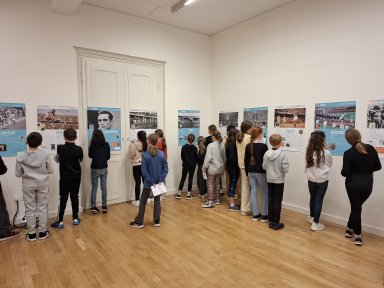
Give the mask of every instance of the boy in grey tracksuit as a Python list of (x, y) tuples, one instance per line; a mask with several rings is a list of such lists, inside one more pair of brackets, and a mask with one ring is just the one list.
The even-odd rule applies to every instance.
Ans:
[(269, 141), (273, 148), (265, 153), (263, 159), (263, 169), (266, 170), (268, 186), (268, 196), (269, 200), (268, 207), (269, 229), (278, 230), (284, 228), (284, 224), (280, 222), (281, 206), (282, 201), (283, 197), (285, 175), (289, 169), (289, 164), (288, 159), (285, 153), (280, 149), (279, 149), (282, 145), (282, 137), (278, 134), (273, 134), (269, 137)]
[(54, 172), (51, 160), (46, 152), (38, 149), (42, 142), (42, 137), (40, 133), (36, 132), (31, 132), (27, 138), (28, 150), (17, 154), (15, 172), (16, 177), (22, 177), (22, 188), (25, 207), (25, 212), (28, 229), (26, 240), (31, 241), (36, 241), (36, 216), (38, 217), (39, 223), (38, 229), (39, 231), (39, 239), (46, 239), (49, 235), (49, 231), (47, 230), (48, 210), (48, 201), (49, 175)]

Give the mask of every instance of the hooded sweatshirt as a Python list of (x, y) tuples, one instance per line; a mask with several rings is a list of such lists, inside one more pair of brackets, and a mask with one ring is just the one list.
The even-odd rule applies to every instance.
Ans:
[(214, 175), (223, 174), (225, 170), (225, 164), (226, 160), (225, 151), (224, 145), (220, 142), (219, 141), (215, 141), (210, 144), (207, 148), (206, 155), (204, 161), (203, 167), (202, 168), (204, 172), (208, 171), (208, 174)]
[(16, 160), (15, 175), (18, 177), (22, 177), (22, 187), (34, 188), (47, 187), (49, 184), (49, 175), (47, 174), (52, 174), (54, 171), (52, 162), (47, 153), (41, 150), (37, 150), (33, 151), (29, 151), (19, 152), (17, 155)]
[(267, 178), (267, 182), (272, 183), (284, 183), (285, 175), (289, 169), (289, 164), (288, 159), (285, 153), (281, 149), (277, 149), (273, 148), (272, 150), (268, 150), (264, 155), (263, 160), (263, 164), (262, 166), (265, 171), (266, 169)]
[(183, 145), (181, 151), (182, 166), (188, 169), (193, 169), (196, 167), (197, 159), (197, 148), (195, 145), (187, 143), (188, 144)]
[(313, 159), (315, 164), (311, 167), (305, 169), (306, 174), (309, 181), (318, 183), (322, 183), (328, 180), (329, 176), (329, 172), (332, 165), (332, 156), (330, 151), (328, 150), (324, 150), (324, 161), (321, 161), (320, 166), (316, 166), (318, 165), (316, 164), (317, 158), (316, 153), (313, 154)]
[(127, 156), (130, 161), (131, 161), (133, 166), (137, 166), (141, 165), (142, 158), (143, 146), (141, 141), (136, 141), (130, 145)]

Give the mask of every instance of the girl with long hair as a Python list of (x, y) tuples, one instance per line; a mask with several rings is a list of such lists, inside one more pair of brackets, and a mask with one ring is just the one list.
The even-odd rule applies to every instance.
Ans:
[(306, 151), (306, 167), (305, 172), (308, 179), (308, 186), (310, 194), (310, 214), (307, 218), (307, 221), (312, 224), (310, 229), (314, 231), (324, 230), (324, 225), (319, 222), (322, 209), (323, 201), (328, 185), (329, 173), (333, 160), (332, 156), (326, 145), (325, 133), (321, 131), (313, 131), (311, 135)]
[(133, 174), (135, 182), (135, 200), (132, 201), (132, 205), (137, 206), (139, 206), (140, 191), (142, 178), (141, 168), (142, 154), (143, 152), (147, 151), (147, 145), (148, 147), (146, 132), (144, 131), (138, 131), (137, 136), (137, 141), (136, 141), (130, 145), (128, 152), (127, 158), (131, 161), (132, 164)]
[(247, 176), (245, 170), (244, 160), (245, 152), (245, 148), (248, 143), (250, 143), (250, 133), (253, 123), (249, 121), (242, 121), (240, 128), (240, 133), (236, 137), (236, 143), (238, 158), (238, 164), (240, 169), (241, 177), (241, 215), (245, 216), (251, 214), (250, 193), (250, 186), (247, 180)]
[(232, 129), (228, 131), (228, 136), (226, 140), (225, 146), (226, 158), (226, 169), (228, 173), (229, 184), (228, 195), (228, 211), (237, 211), (241, 208), (235, 204), (235, 193), (236, 187), (240, 174), (240, 170), (238, 164), (238, 158), (236, 144), (236, 135), (240, 132), (236, 128), (232, 128)]
[(346, 177), (345, 184), (351, 207), (351, 210), (345, 234), (345, 237), (352, 238), (355, 245), (362, 246), (363, 244), (361, 233), (361, 218), (362, 206), (371, 194), (373, 187), (373, 172), (377, 171), (381, 169), (381, 164), (377, 152), (373, 146), (361, 142), (361, 134), (356, 128), (349, 128), (345, 134), (345, 138), (352, 147), (344, 152), (342, 169), (341, 174)]
[[(144, 185), (140, 199), (139, 211), (134, 221), (129, 224), (133, 228), (143, 228), (144, 226), (143, 222), (144, 218), (146, 204), (148, 199), (151, 192), (151, 186), (164, 182), (168, 172), (168, 164), (165, 157), (164, 153), (156, 147), (159, 138), (157, 134), (150, 134), (148, 137), (148, 146), (147, 151), (142, 154), (142, 159), (141, 166), (142, 174), (144, 178)], [(155, 227), (160, 227), (160, 216), (161, 212), (160, 199), (160, 195), (154, 196), (154, 203), (153, 222)]]
[(102, 131), (96, 128), (93, 132), (88, 152), (88, 156), (92, 159), (91, 166), (91, 181), (92, 185), (91, 192), (91, 213), (96, 214), (101, 211), (96, 207), (96, 197), (98, 186), (99, 177), (102, 193), (102, 213), (108, 213), (107, 202), (107, 186), (108, 164), (107, 162), (110, 158), (110, 148), (109, 143), (105, 141), (104, 135)]
[[(262, 128), (256, 127), (251, 129), (250, 136), (250, 143), (246, 145), (244, 160), (245, 172), (251, 188), (251, 205), (253, 216), (254, 221), (268, 222), (268, 187), (266, 173), (262, 166), (264, 154), (268, 151), (268, 146), (262, 142), (263, 134)], [(261, 197), (257, 197), (259, 192), (261, 193)], [(258, 203), (258, 199), (262, 199), (261, 203)], [(262, 209), (259, 212), (259, 206)]]
[(202, 169), (204, 162), (206, 151), (205, 139), (203, 136), (199, 136), (198, 139), (198, 145), (197, 162), (198, 166), (197, 173), (197, 183), (199, 191), (199, 197), (204, 198), (205, 198), (207, 191), (206, 180), (203, 175)]

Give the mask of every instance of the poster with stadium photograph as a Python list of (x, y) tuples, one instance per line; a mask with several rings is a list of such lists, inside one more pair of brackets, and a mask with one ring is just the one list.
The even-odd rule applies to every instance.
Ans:
[(230, 125), (232, 125), (236, 127), (236, 128), (239, 127), (239, 122), (238, 118), (239, 112), (237, 111), (219, 111), (219, 130), (221, 133), (223, 140), (226, 136), (227, 126)]
[(244, 108), (243, 121), (248, 121), (252, 122), (254, 127), (259, 127), (263, 129), (263, 137), (262, 142), (265, 143), (267, 142), (268, 134), (268, 107), (257, 107), (253, 108)]
[(384, 158), (384, 99), (380, 100), (370, 100), (368, 103), (367, 117), (368, 139), (368, 144), (372, 145), (376, 149), (378, 153), (380, 158)]
[(200, 134), (200, 110), (178, 110), (178, 146), (182, 146), (187, 143), (187, 138), (189, 134), (193, 134), (195, 137), (194, 143), (197, 143), (197, 139)]
[(18, 154), (16, 153), (26, 150), (27, 147), (26, 142), (26, 109), (25, 104), (21, 103), (0, 103), (0, 157), (14, 157)]
[(345, 139), (344, 134), (347, 129), (355, 127), (356, 111), (356, 101), (347, 101), (343, 102), (315, 103), (315, 121), (314, 126), (315, 130), (319, 130), (324, 131), (330, 152), (335, 156), (342, 156), (346, 150), (350, 148), (350, 146)]
[(275, 107), (274, 116), (274, 133), (280, 134), (283, 138), (282, 149), (289, 151), (299, 151), (304, 152), (305, 146), (304, 132), (306, 115), (306, 110), (305, 106), (301, 105), (287, 105), (285, 106), (279, 106)]
[[(63, 134), (64, 130), (68, 128), (73, 128), (78, 132), (79, 127), (78, 118), (78, 109), (75, 107), (57, 106), (41, 105), (37, 107), (37, 128), (43, 137), (43, 141), (40, 148), (50, 154), (56, 154), (57, 149), (57, 145), (64, 144), (65, 142)], [(78, 138), (75, 143), (79, 145)]]
[(135, 142), (137, 139), (137, 132), (141, 131), (142, 130), (146, 132), (147, 136), (152, 133), (154, 133), (157, 128), (158, 130), (158, 119), (157, 112), (158, 111), (154, 110), (131, 109), (130, 112), (130, 133), (131, 137), (130, 138), (131, 142)]

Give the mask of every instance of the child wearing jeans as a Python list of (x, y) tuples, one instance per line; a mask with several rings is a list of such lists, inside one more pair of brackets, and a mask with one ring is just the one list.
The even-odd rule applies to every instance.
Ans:
[(42, 142), (42, 135), (37, 132), (31, 132), (27, 138), (28, 150), (23, 152), (19, 152), (16, 158), (15, 175), (18, 177), (22, 177), (22, 188), (25, 207), (25, 212), (28, 229), (25, 239), (29, 241), (35, 241), (37, 238), (36, 231), (36, 217), (38, 217), (38, 223), (39, 239), (43, 240), (49, 237), (49, 231), (47, 230), (48, 212), (49, 177), (54, 171), (51, 159), (46, 152), (38, 149)]
[(308, 186), (310, 194), (310, 216), (307, 217), (308, 222), (312, 224), (310, 229), (314, 231), (324, 230), (324, 225), (319, 222), (324, 198), (328, 185), (329, 172), (332, 165), (332, 156), (329, 150), (327, 150), (325, 137), (325, 133), (322, 131), (315, 131), (311, 133), (306, 152), (306, 167), (305, 172), (308, 179)]
[(77, 138), (77, 132), (72, 128), (68, 128), (64, 130), (65, 145), (58, 145), (57, 150), (57, 155), (55, 160), (59, 162), (60, 180), (60, 205), (58, 218), (55, 222), (51, 223), (51, 226), (59, 229), (64, 228), (63, 218), (68, 198), (70, 195), (72, 209), (73, 225), (80, 225), (79, 210), (79, 201), (78, 197), (79, 193), (81, 178), (81, 168), (80, 164), (83, 158), (83, 152), (82, 148), (76, 145), (75, 141)]
[(225, 170), (225, 149), (222, 143), (222, 138), (220, 132), (216, 130), (212, 134), (212, 143), (207, 146), (207, 151), (204, 162), (203, 167), (203, 174), (205, 179), (207, 179), (208, 200), (200, 206), (203, 208), (212, 208), (215, 204), (218, 205), (220, 204), (219, 196), (220, 194), (220, 182), (221, 176)]
[(91, 167), (91, 179), (92, 183), (91, 194), (91, 213), (96, 214), (101, 211), (96, 207), (96, 197), (98, 186), (98, 178), (100, 178), (100, 181), (102, 193), (102, 213), (108, 213), (107, 202), (107, 186), (108, 164), (107, 162), (110, 158), (110, 148), (109, 143), (105, 141), (104, 135), (102, 131), (98, 129), (94, 129), (92, 137), (91, 142), (88, 153), (89, 158), (92, 158)]
[(262, 168), (265, 170), (267, 175), (269, 203), (268, 205), (269, 227), (274, 230), (278, 230), (284, 228), (284, 224), (280, 222), (281, 206), (282, 201), (283, 197), (285, 175), (289, 169), (289, 164), (288, 159), (286, 155), (280, 148), (282, 145), (282, 136), (278, 134), (272, 134), (269, 138), (269, 142), (272, 146), (272, 149), (267, 151), (264, 155)]
[(176, 199), (181, 199), (181, 194), (187, 175), (189, 175), (188, 180), (188, 192), (186, 198), (188, 200), (192, 199), (193, 197), (191, 193), (192, 190), (193, 178), (196, 167), (197, 159), (197, 148), (193, 143), (195, 139), (194, 134), (188, 134), (187, 139), (188, 143), (182, 146), (181, 152), (182, 166), (182, 176), (179, 185), (179, 192), (173, 197)]
[[(140, 200), (139, 212), (134, 221), (129, 224), (133, 228), (143, 228), (144, 226), (143, 222), (144, 218), (146, 204), (151, 192), (151, 186), (164, 182), (168, 172), (168, 164), (165, 157), (164, 153), (156, 147), (159, 137), (157, 134), (150, 134), (148, 137), (148, 147), (147, 151), (142, 154), (142, 160), (141, 164), (142, 174), (144, 178), (144, 185), (142, 193)], [(160, 199), (160, 195), (154, 197), (154, 204), (153, 221), (155, 227), (160, 227), (160, 216), (161, 212)]]

